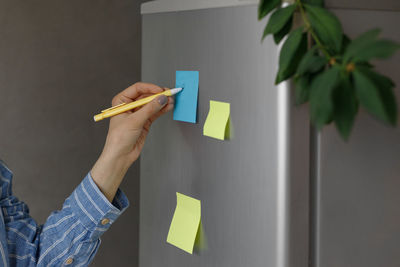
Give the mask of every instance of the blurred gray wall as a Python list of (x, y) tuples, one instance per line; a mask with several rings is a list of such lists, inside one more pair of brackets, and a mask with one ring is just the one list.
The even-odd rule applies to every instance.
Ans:
[[(56, 1), (52, 0), (30, 1), (12, 0), (0, 0), (0, 156), (14, 172), (14, 193), (29, 204), (32, 216), (39, 222), (43, 223), (52, 210), (59, 209), (64, 201), (89, 171), (101, 152), (108, 128), (108, 121), (96, 123), (92, 122), (92, 116), (103, 107), (108, 107), (113, 96), (121, 90), (140, 79), (140, 0), (96, 1), (66, 0)], [(122, 187), (131, 201), (131, 206), (103, 237), (101, 246), (92, 266), (138, 266), (139, 163), (130, 169)]]

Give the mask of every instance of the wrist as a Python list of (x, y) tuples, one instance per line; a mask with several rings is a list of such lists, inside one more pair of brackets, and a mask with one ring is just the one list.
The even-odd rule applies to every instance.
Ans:
[(101, 191), (111, 203), (130, 165), (123, 158), (114, 156), (103, 152), (96, 162), (91, 171), (91, 175), (94, 181)]
[(111, 149), (108, 149), (105, 147), (102, 152), (98, 160), (102, 162), (103, 164), (110, 165), (110, 168), (114, 169), (114, 171), (124, 171), (126, 172), (132, 164), (133, 163), (129, 161), (127, 156), (121, 153), (116, 153), (118, 152)]
[(119, 135), (115, 134), (111, 134), (109, 132), (102, 152), (100, 157), (127, 167), (128, 169), (132, 165), (134, 160), (132, 161), (130, 156), (133, 144), (126, 142), (124, 138)]

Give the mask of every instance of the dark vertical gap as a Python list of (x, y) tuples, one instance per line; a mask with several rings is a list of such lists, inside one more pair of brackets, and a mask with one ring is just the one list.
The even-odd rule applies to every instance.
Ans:
[(319, 214), (320, 174), (319, 167), (320, 169), (320, 134), (316, 128), (310, 125), (310, 169), (309, 200), (309, 267), (319, 267), (318, 256), (319, 258), (319, 221), (318, 223)]
[[(141, 235), (140, 237), (141, 218), (140, 220), (141, 212), (141, 156), (140, 156), (137, 161), (138, 175), (138, 188), (137, 192), (138, 196), (137, 201), (138, 213), (137, 221), (138, 219), (137, 232), (137, 253), (136, 266), (140, 266), (140, 247), (141, 241), (140, 243)], [(140, 67), (139, 69), (139, 73), (140, 81), (144, 80), (143, 79), (142, 74), (142, 49), (143, 41), (142, 37), (143, 33), (143, 17), (141, 13), (141, 5), (148, 0), (138, 0), (138, 12), (140, 17), (139, 22), (138, 29), (139, 27), (139, 34), (138, 32), (139, 38), (139, 63), (138, 63)]]
[(137, 219), (138, 221), (137, 230), (136, 228), (137, 234), (137, 241), (136, 239), (137, 245), (137, 258), (134, 266), (140, 266), (140, 237), (141, 239), (140, 232), (140, 225), (141, 203), (140, 204), (141, 197), (140, 193), (141, 183), (141, 157), (139, 157), (137, 161), (137, 167), (138, 171), (137, 172), (139, 177), (138, 178), (138, 189), (137, 191), (138, 195), (137, 199), (138, 215)]

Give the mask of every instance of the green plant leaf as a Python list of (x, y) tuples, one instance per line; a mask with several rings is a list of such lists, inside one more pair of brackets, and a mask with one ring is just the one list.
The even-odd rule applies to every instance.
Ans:
[(398, 116), (398, 111), (395, 94), (394, 95), (393, 89), (395, 85), (391, 79), (376, 72), (367, 67), (357, 67), (359, 71), (360, 71), (373, 82), (378, 89), (379, 90), (379, 94), (384, 104), (384, 108), (388, 118), (389, 123), (394, 126), (397, 124)]
[(292, 27), (293, 23), (293, 16), (290, 17), (290, 18), (281, 30), (280, 29), (277, 33), (273, 34), (274, 43), (279, 44), (282, 39), (289, 33)]
[(265, 28), (262, 38), (263, 39), (269, 34), (274, 34), (280, 31), (290, 19), (291, 19), (296, 8), (296, 7), (295, 3), (284, 8), (279, 8), (273, 13), (272, 14)]
[[(371, 74), (371, 77), (378, 86), (380, 93), (381, 98), (385, 104), (384, 107), (386, 111), (387, 115), (389, 119), (389, 123), (393, 126), (397, 126), (398, 114), (398, 110), (396, 101), (396, 97), (393, 91), (393, 86), (384, 86), (385, 80), (387, 78), (376, 73), (374, 74), (378, 76), (378, 78)], [(381, 86), (378, 85), (381, 84)]]
[(345, 34), (343, 34), (343, 36), (341, 50), (341, 52), (339, 53), (343, 55), (345, 51), (351, 42), (351, 39)]
[(303, 27), (299, 27), (299, 28), (291, 32), (286, 40), (283, 45), (280, 53), (279, 62), (279, 69), (277, 74), (275, 83), (277, 84), (289, 78), (294, 74), (301, 59), (307, 50), (307, 37), (306, 33), (303, 33)]
[(295, 78), (295, 99), (296, 105), (300, 105), (306, 103), (309, 99), (310, 83), (310, 79), (309, 75), (305, 75), (300, 77)]
[(355, 90), (350, 81), (349, 77), (341, 74), (340, 80), (338, 85), (335, 89), (333, 95), (334, 109), (334, 113), (333, 117), (335, 122), (336, 127), (338, 131), (344, 140), (348, 140), (350, 134), (358, 111), (358, 104), (356, 95)]
[(327, 10), (323, 8), (311, 5), (304, 4), (311, 26), (320, 40), (327, 49), (332, 52), (339, 53), (341, 49), (343, 34), (342, 27), (339, 20), (334, 14)]
[(303, 3), (306, 4), (314, 5), (322, 7), (324, 6), (324, 0), (302, 0)]
[(260, 20), (264, 18), (268, 13), (281, 4), (281, 0), (260, 0), (260, 1), (258, 9), (258, 19)]
[(363, 49), (358, 51), (354, 56), (352, 61), (356, 62), (364, 62), (369, 60), (375, 58), (385, 59), (393, 55), (400, 47), (398, 44), (392, 41), (388, 40), (378, 40), (374, 42), (373, 42), (368, 45), (366, 45)]
[(318, 55), (317, 54), (317, 48), (315, 45), (314, 47), (307, 51), (307, 52), (302, 59), (299, 64), (297, 71), (297, 75), (301, 76), (305, 74), (306, 73), (314, 73), (322, 69), (327, 63), (327, 59)]
[(366, 62), (361, 62), (356, 64), (358, 65), (356, 66), (360, 67), (361, 65), (361, 67), (374, 68), (374, 65), (370, 64), (372, 63)]
[(332, 118), (333, 114), (333, 104), (332, 93), (339, 81), (339, 75), (340, 71), (337, 67), (333, 67), (318, 75), (313, 81), (311, 85), (310, 94), (310, 114), (312, 123), (319, 129), (321, 129), (323, 125), (327, 124)]
[(357, 68), (353, 73), (354, 81), (355, 86), (357, 94), (361, 104), (368, 112), (376, 117), (381, 120), (389, 124), (393, 125), (396, 123), (397, 113), (392, 115), (393, 109), (393, 103), (395, 103), (394, 96), (392, 92), (390, 94), (386, 84), (386, 82), (379, 85), (375, 84), (375, 82), (379, 83), (376, 78), (371, 78), (371, 72)]
[(353, 57), (361, 51), (363, 51), (365, 47), (376, 40), (380, 32), (380, 29), (372, 29), (362, 34), (348, 44), (348, 46), (345, 51), (343, 58), (343, 59), (346, 64), (349, 60), (349, 59)]

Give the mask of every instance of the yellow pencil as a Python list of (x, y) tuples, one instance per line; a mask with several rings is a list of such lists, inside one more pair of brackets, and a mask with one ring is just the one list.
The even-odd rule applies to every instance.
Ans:
[(136, 101), (129, 103), (123, 103), (112, 107), (101, 111), (101, 113), (94, 116), (94, 121), (96, 122), (104, 119), (110, 117), (114, 116), (133, 109), (141, 106), (146, 104), (150, 102), (155, 98), (160, 95), (172, 96), (178, 93), (183, 89), (181, 88), (174, 88), (165, 91)]

